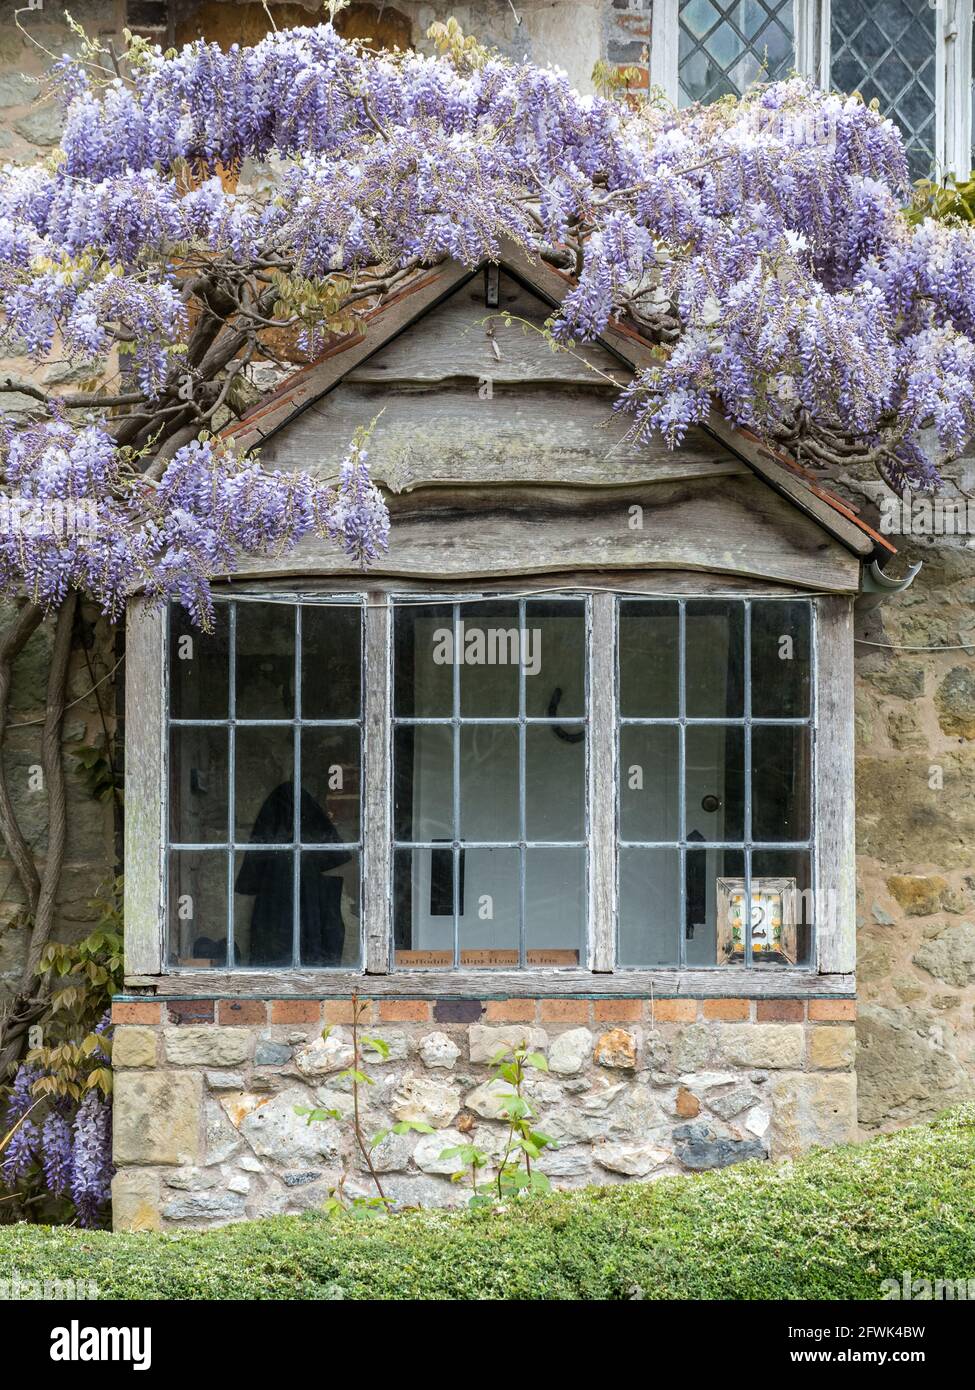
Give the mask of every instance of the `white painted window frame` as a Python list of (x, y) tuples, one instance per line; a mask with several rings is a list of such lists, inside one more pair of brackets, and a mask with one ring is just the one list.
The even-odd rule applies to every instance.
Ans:
[[(590, 779), (613, 786), (613, 794), (594, 797), (591, 806), (589, 949), (587, 967), (569, 971), (535, 967), (514, 971), (434, 971), (390, 969), (391, 907), (390, 895), (391, 789), (389, 784), (391, 615), (388, 596), (402, 585), (380, 584), (371, 592), (364, 658), (367, 670), (388, 672), (385, 680), (367, 680), (364, 718), (368, 765), (385, 771), (364, 779), (364, 889), (362, 909), (364, 969), (197, 970), (166, 967), (165, 931), (166, 845), (166, 664), (165, 613), (136, 597), (128, 606), (126, 651), (125, 946), (127, 986), (197, 995), (341, 995), (363, 986), (376, 995), (533, 996), (541, 992), (568, 996), (678, 994), (757, 997), (852, 992), (855, 955), (855, 860), (854, 855), (852, 598), (814, 596), (816, 645), (814, 819), (817, 917), (812, 964), (774, 971), (737, 966), (652, 970), (619, 969), (615, 963), (616, 895), (616, 718), (615, 597), (609, 592), (592, 591)], [(769, 590), (756, 583), (748, 588), (754, 598)]]
[[(936, 166), (940, 177), (966, 179), (971, 171), (972, 103), (973, 0), (934, 0), (938, 22), (936, 29)], [(797, 71), (824, 87), (829, 87), (830, 57), (830, 0), (793, 0)], [(653, 0), (649, 78), (674, 104), (678, 101), (679, 0)]]

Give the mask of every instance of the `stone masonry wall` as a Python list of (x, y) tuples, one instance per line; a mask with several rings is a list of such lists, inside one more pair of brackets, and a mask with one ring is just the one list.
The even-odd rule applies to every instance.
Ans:
[[(908, 527), (889, 534), (899, 553), (885, 568), (898, 577), (919, 560), (924, 566), (911, 588), (859, 617), (856, 626), (856, 765), (858, 898), (857, 983), (859, 1000), (857, 1073), (860, 1117), (864, 1132), (887, 1130), (930, 1118), (949, 1105), (975, 1096), (975, 459), (964, 458), (945, 469), (944, 501), (964, 504), (974, 524), (954, 534), (927, 522), (922, 508)], [(874, 475), (832, 480), (877, 525), (880, 505), (893, 497)]]
[[(0, 15), (0, 160), (27, 163), (46, 156), (59, 141), (61, 126), (60, 112), (54, 102), (41, 102), (39, 80), (50, 66), (50, 54), (75, 53), (79, 42), (69, 31), (64, 20), (64, 8), (90, 33), (104, 40), (118, 32), (120, 9), (115, 0), (78, 0), (66, 6), (56, 0), (43, 0), (42, 9), (28, 10), (19, 0), (16, 4), (11, 0)], [(20, 28), (14, 21), (14, 11), (19, 9)]]
[[(31, 164), (48, 158), (59, 141), (62, 125), (61, 113), (55, 102), (42, 100), (42, 79), (51, 62), (49, 54), (76, 53), (79, 41), (69, 31), (63, 19), (64, 5), (54, 0), (46, 0), (42, 9), (29, 11), (12, 0), (0, 12), (0, 162)], [(53, 361), (40, 372), (27, 356), (0, 355), (0, 384), (26, 379), (36, 380), (53, 389), (74, 389), (90, 372), (73, 368), (67, 361)], [(67, 6), (75, 20), (103, 42), (115, 35), (119, 9), (114, 0), (80, 0)], [(15, 390), (0, 390), (0, 410), (15, 417), (24, 416), (38, 404), (31, 397)], [(14, 24), (13, 11), (20, 7), (21, 30)]]
[[(578, 90), (590, 91), (592, 70), (598, 61), (640, 69), (639, 85), (646, 85), (647, 51), (650, 35), (651, 0), (512, 0), (396, 0), (392, 4), (354, 3), (335, 20), (340, 32), (385, 46), (412, 47), (431, 52), (433, 46), (426, 36), (431, 23), (455, 17), (464, 31), (515, 61), (526, 59), (562, 67)], [(239, 4), (232, 0), (176, 0), (176, 35), (178, 43), (203, 35), (222, 44), (255, 42), (269, 28), (265, 10), (257, 0)], [(318, 0), (270, 0), (278, 27), (318, 22), (323, 8)]]
[[(502, 1048), (526, 1041), (548, 1057), (549, 1072), (533, 1072), (526, 1091), (539, 1128), (559, 1142), (539, 1163), (558, 1188), (624, 1182), (725, 1166), (744, 1159), (785, 1158), (813, 1145), (848, 1141), (856, 1134), (853, 1001), (836, 999), (747, 1001), (743, 999), (575, 1000), (373, 1001), (364, 1031), (387, 1041), (389, 1060), (365, 1054), (365, 1067), (377, 1084), (363, 1087), (367, 1135), (400, 1120), (425, 1121), (436, 1132), (387, 1137), (375, 1153), (387, 1194), (401, 1205), (455, 1206), (468, 1200), (463, 1188), (449, 1180), (456, 1161), (441, 1159), (442, 1150), (466, 1141), (499, 1156), (504, 1132), (497, 1092), (509, 1086), (490, 1081), (488, 1061)], [(335, 1078), (351, 1062), (350, 1004), (345, 1000), (118, 1001), (115, 1006), (115, 1224), (124, 1230), (196, 1227), (318, 1207), (343, 1177), (348, 1194), (371, 1194), (347, 1126), (333, 1121), (308, 1125), (294, 1107), (313, 1104), (347, 1113), (352, 1103), (349, 1083)]]

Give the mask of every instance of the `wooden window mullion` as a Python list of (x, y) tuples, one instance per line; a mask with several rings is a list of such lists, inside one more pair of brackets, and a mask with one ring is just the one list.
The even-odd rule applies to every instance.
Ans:
[(372, 591), (367, 596), (365, 615), (364, 674), (364, 743), (362, 779), (363, 837), (362, 891), (364, 938), (364, 965), (367, 974), (385, 974), (389, 972), (392, 931), (392, 886), (391, 829), (392, 805), (391, 746), (391, 607), (388, 594)]
[(158, 975), (163, 968), (168, 937), (164, 911), (166, 880), (166, 810), (168, 806), (165, 704), (168, 682), (166, 651), (167, 610), (151, 604), (142, 596), (130, 599), (126, 616), (125, 779), (124, 865), (125, 977)]
[(616, 810), (617, 806), (616, 697), (616, 595), (610, 592), (595, 592), (591, 599), (589, 711), (589, 942), (591, 969), (599, 974), (614, 971), (616, 955)]
[(854, 972), (856, 955), (856, 871), (853, 775), (854, 757), (854, 709), (853, 614), (850, 598), (837, 596), (817, 599), (815, 631), (816, 651), (814, 806), (816, 921), (815, 959), (820, 973), (847, 974)]

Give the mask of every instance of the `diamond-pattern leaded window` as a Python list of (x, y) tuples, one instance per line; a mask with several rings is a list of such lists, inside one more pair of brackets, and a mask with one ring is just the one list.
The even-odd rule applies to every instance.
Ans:
[(679, 8), (679, 105), (684, 106), (696, 102), (709, 102), (727, 94), (741, 95), (755, 80), (776, 80), (786, 76), (795, 65), (793, 33), (793, 0), (740, 0), (736, 3), (719, 4), (709, 0), (681, 0)]
[(859, 91), (867, 102), (877, 98), (881, 111), (895, 121), (903, 132), (912, 178), (926, 177), (931, 171), (935, 153), (936, 7), (927, 0), (884, 0), (883, 5), (864, 0), (831, 0), (831, 86), (843, 92)]

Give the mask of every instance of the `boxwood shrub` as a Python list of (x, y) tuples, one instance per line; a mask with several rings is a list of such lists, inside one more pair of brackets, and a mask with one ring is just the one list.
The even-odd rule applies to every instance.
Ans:
[(975, 1279), (975, 1106), (966, 1106), (933, 1123), (779, 1164), (751, 1163), (708, 1174), (586, 1189), (517, 1203), (500, 1212), (408, 1212), (370, 1221), (307, 1215), (271, 1218), (201, 1233), (117, 1234), (23, 1225), (0, 1227), (0, 1269), (42, 1281), (53, 1278), (94, 1280), (103, 1299), (611, 1299), (866, 1299), (880, 1297), (885, 1278)]

